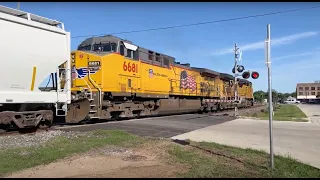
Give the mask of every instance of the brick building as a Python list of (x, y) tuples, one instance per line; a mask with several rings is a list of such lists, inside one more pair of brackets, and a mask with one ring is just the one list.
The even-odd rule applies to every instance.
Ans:
[(320, 81), (316, 81), (313, 83), (298, 83), (296, 89), (297, 95), (297, 99), (301, 101), (307, 102), (314, 101), (320, 101)]

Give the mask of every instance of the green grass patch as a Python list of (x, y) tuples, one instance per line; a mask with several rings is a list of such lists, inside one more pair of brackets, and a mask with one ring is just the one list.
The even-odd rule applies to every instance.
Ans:
[[(306, 122), (309, 121), (303, 118), (307, 118), (307, 117), (300, 108), (295, 105), (287, 104), (283, 105), (277, 105), (275, 106), (273, 119), (275, 120), (282, 121), (293, 121), (302, 122)], [(269, 114), (267, 109), (265, 112), (261, 112), (256, 115), (255, 117), (266, 120), (267, 119), (269, 119)]]
[(194, 149), (188, 150), (180, 146), (172, 146), (169, 152), (174, 159), (174, 161), (187, 165), (190, 169), (189, 171), (179, 174), (180, 177), (193, 178), (229, 178), (244, 177), (248, 178), (277, 177), (294, 178), (305, 177), (303, 178), (312, 177), (320, 177), (320, 170), (311, 166), (299, 162), (289, 157), (275, 156), (275, 170), (271, 171), (269, 168), (269, 155), (265, 152), (249, 149), (244, 149), (226, 146), (213, 143), (193, 143), (192, 144), (215, 153), (213, 154), (200, 150), (195, 151)]
[(111, 145), (125, 147), (130, 147), (141, 144), (145, 140), (137, 136), (132, 135), (122, 131), (114, 131), (98, 130), (96, 131), (90, 132), (90, 136), (86, 135), (70, 139), (61, 136), (51, 141), (47, 142), (44, 146), (23, 148), (19, 148), (4, 150), (0, 151), (0, 177), (10, 173), (24, 169), (34, 167), (38, 165), (47, 164), (59, 159), (67, 157), (76, 153), (80, 153), (85, 152), (91, 149), (96, 148), (102, 147), (107, 145)]

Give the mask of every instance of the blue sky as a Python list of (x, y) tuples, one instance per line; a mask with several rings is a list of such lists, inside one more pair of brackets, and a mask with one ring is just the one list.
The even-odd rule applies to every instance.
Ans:
[[(318, 71), (320, 67), (319, 55), (320, 45), (319, 40), (320, 24), (318, 20), (320, 16), (320, 9), (307, 10), (263, 17), (226, 22), (154, 31), (116, 35), (122, 38), (127, 39), (140, 46), (173, 56), (182, 63), (189, 63), (193, 66), (210, 68), (217, 71), (230, 73), (234, 62), (234, 56), (230, 50), (236, 42), (242, 51), (242, 61), (246, 69), (257, 70), (260, 74), (260, 79), (252, 80), (255, 90), (267, 90), (267, 69), (265, 65), (264, 45), (263, 43), (266, 37), (266, 25), (271, 23), (271, 34), (272, 42), (271, 49), (272, 71), (272, 88), (282, 92), (293, 92), (297, 82), (312, 82), (320, 79)], [(171, 26), (218, 20), (300, 8), (305, 8), (319, 5), (319, 3), (213, 3), (132, 3), (125, 2), (111, 3), (65, 3), (61, 2), (47, 3), (41, 3), (21, 2), (20, 6), (21, 10), (64, 22), (66, 30), (71, 32), (71, 36), (102, 34)], [(86, 38), (72, 38), (72, 49), (76, 49), (77, 45)], [(2, 2), (1, 5), (16, 8), (18, 3), (6, 3)]]

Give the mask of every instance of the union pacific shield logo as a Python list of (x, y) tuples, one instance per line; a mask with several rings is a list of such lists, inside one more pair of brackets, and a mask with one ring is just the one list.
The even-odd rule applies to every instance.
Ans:
[(88, 74), (90, 69), (90, 74), (94, 74), (100, 69), (98, 68), (86, 68), (88, 67), (78, 68), (78, 69), (74, 67), (72, 70), (72, 78), (74, 79), (78, 78), (80, 79), (86, 77)]

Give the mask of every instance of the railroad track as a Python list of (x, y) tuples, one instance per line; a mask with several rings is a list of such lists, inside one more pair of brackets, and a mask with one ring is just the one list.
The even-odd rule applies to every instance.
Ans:
[[(4, 136), (22, 134), (32, 134), (45, 131), (50, 131), (55, 130), (54, 127), (57, 126), (79, 126), (79, 124), (74, 124), (58, 123), (54, 123), (51, 127), (43, 126), (41, 126), (37, 128), (32, 128), (22, 129), (20, 130), (14, 129), (7, 131), (0, 131), (0, 136)], [(202, 113), (203, 117), (216, 116), (234, 116), (234, 109), (229, 109), (231, 110), (225, 110), (217, 112), (214, 112)], [(259, 111), (265, 107), (265, 105), (255, 105), (255, 106), (248, 108), (244, 108), (238, 109), (239, 116), (241, 114), (245, 114), (249, 112), (256, 111), (258, 112)], [(129, 119), (138, 119), (136, 118), (123, 118), (121, 119), (117, 119), (106, 121), (94, 122), (96, 123), (91, 122), (91, 124), (95, 124), (105, 122), (119, 121)], [(173, 116), (171, 115), (164, 115), (160, 116), (152, 116), (154, 117), (158, 117)], [(149, 117), (140, 117), (139, 119), (147, 118), (151, 118)]]

